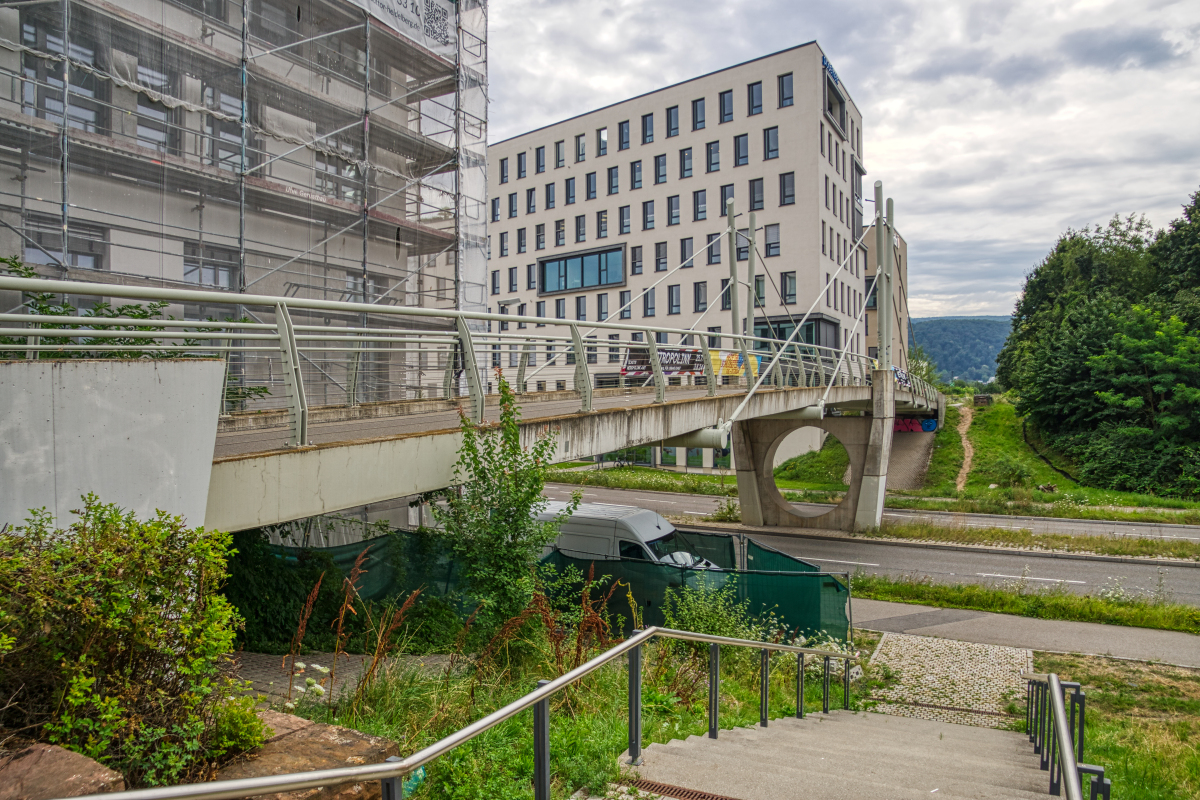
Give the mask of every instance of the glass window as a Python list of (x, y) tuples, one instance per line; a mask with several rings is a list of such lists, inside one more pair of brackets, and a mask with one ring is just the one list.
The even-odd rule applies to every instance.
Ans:
[(679, 110), (677, 105), (666, 109), (666, 134), (667, 138), (679, 135)]
[(762, 113), (762, 82), (756, 82), (748, 85), (748, 115), (756, 115)]
[(500, 257), (506, 257), (509, 253), (509, 236), (508, 232), (502, 232), (500, 235)]
[(641, 116), (642, 144), (648, 144), (654, 141), (653, 113)]
[(764, 129), (764, 160), (774, 159), (779, 157), (779, 150), (778, 127), (772, 127)]
[(755, 294), (754, 299), (756, 308), (762, 308), (765, 304), (765, 281), (766, 279), (764, 275), (755, 275)]
[(731, 90), (719, 93), (719, 123), (725, 123), (733, 120), (733, 92)]
[(731, 310), (732, 306), (732, 301), (730, 293), (728, 290), (729, 279), (721, 279), (721, 310)]
[(696, 448), (690, 447), (686, 449), (686, 466), (699, 468), (703, 466), (703, 448)]
[[(620, 363), (620, 348), (617, 346), (610, 346), (608, 349), (608, 363)], [(620, 338), (620, 334), (610, 334), (608, 337), (609, 341), (615, 344), (619, 342)]]
[(527, 169), (527, 154), (523, 152), (517, 154), (517, 178), (521, 179), (526, 177)]
[(693, 265), (692, 261), (694, 254), (694, 241), (692, 237), (687, 237), (680, 240), (680, 263), (685, 268), (691, 268)]
[(734, 137), (734, 166), (742, 166), (748, 164), (748, 135), (744, 134)]
[(778, 91), (779, 107), (793, 106), (793, 77), (792, 72), (778, 77)]
[(597, 173), (592, 172), (585, 175), (585, 200), (591, 200), (596, 199), (597, 195)]
[(755, 211), (764, 209), (764, 183), (763, 179), (754, 179), (749, 182), (749, 196), (750, 210)]
[(565, 225), (565, 220), (555, 220), (555, 240), (556, 246), (564, 246), (566, 242)]
[[(524, 303), (520, 303), (517, 308), (517, 315), (524, 317), (527, 313), (527, 305)], [(518, 323), (518, 329), (523, 329), (527, 328), (527, 323), (522, 321)]]
[(500, 270), (493, 270), (491, 273), (491, 295), (497, 295), (500, 293)]
[(554, 143), (555, 153), (555, 167), (560, 168), (565, 166), (565, 141), (559, 141)]
[(619, 552), (620, 558), (647, 561), (651, 560), (642, 545), (637, 543), (621, 540), (619, 540)]
[(619, 234), (629, 234), (631, 230), (631, 206), (623, 206), (619, 208)]
[(586, 138), (584, 134), (580, 134), (575, 137), (575, 161), (576, 163), (584, 161), (586, 157)]
[(606, 127), (597, 130), (596, 134), (597, 136), (597, 157), (607, 155), (608, 131)]
[[(545, 224), (538, 224), (535, 229), (535, 249), (540, 250), (545, 249), (546, 244), (545, 241)], [(534, 288), (532, 284), (529, 288)]]
[(629, 121), (625, 121), (618, 124), (618, 150), (627, 150), (630, 146), (630, 125)]
[(556, 204), (556, 196), (555, 183), (548, 183), (545, 187), (545, 201), (544, 205), (547, 210), (555, 208)]
[(508, 218), (516, 218), (518, 211), (517, 193), (513, 192), (508, 195)]
[(711, 349), (719, 349), (720, 345), (720, 338), (721, 326), (712, 326), (707, 329), (710, 334), (717, 334), (708, 337), (708, 347)]
[(575, 298), (575, 317), (577, 321), (587, 321), (586, 304), (587, 296), (579, 296)]
[(666, 271), (668, 268), (667, 242), (660, 242), (655, 244), (655, 272)]
[(576, 203), (576, 179), (573, 177), (565, 179), (565, 204), (568, 205)]
[(508, 292), (514, 292), (518, 291), (518, 267), (510, 267), (508, 271)]
[(780, 224), (771, 224), (764, 227), (764, 234), (765, 246), (764, 257), (773, 257), (781, 255), (780, 234)]
[(596, 238), (606, 238), (608, 234), (607, 221), (607, 210), (596, 212)]
[(668, 208), (668, 215), (667, 226), (680, 225), (680, 196), (676, 195), (667, 198)]
[(605, 321), (608, 317), (608, 297), (607, 293), (601, 293), (597, 295), (597, 317), (598, 321)]
[(706, 239), (707, 261), (708, 264), (721, 264), (720, 245), (721, 234), (715, 233), (713, 234), (708, 234)]
[(543, 318), (546, 316), (546, 301), (537, 301), (535, 305), (535, 316)]
[(672, 466), (676, 465), (676, 448), (672, 447), (662, 447), (660, 455), (660, 463), (665, 466)]
[(535, 149), (535, 172), (539, 174), (545, 172), (546, 167), (545, 148), (543, 145)]
[(632, 291), (621, 291), (619, 295), (620, 308), (619, 319), (631, 319), (631, 305)]
[(654, 209), (654, 200), (648, 201), (642, 203), (643, 230), (649, 230), (655, 228)]
[(509, 165), (508, 158), (501, 158), (499, 164), (499, 173), (500, 171), (499, 182), (502, 184), (507, 183), (509, 179)]
[(734, 199), (734, 187), (731, 183), (730, 185), (725, 185), (720, 187), (721, 198), (720, 209), (720, 216), (726, 216), (728, 204), (729, 200)]
[(666, 155), (654, 156), (654, 184), (660, 184), (665, 183), (667, 179), (667, 162)]
[(783, 304), (795, 304), (796, 300), (796, 272), (784, 272), (780, 274), (780, 286)]
[(500, 220), (500, 198), (491, 198), (491, 222), (497, 222)]
[(630, 168), (630, 173), (631, 189), (640, 189), (642, 186), (642, 162), (639, 160), (631, 163)]
[(696, 222), (707, 218), (706, 198), (706, 190), (693, 191), (693, 218)]
[(631, 274), (638, 275), (643, 273), (643, 246), (630, 247)]
[(527, 264), (527, 290), (536, 290), (537, 285), (536, 278), (536, 264)]
[(560, 298), (555, 301), (555, 315), (557, 319), (566, 319), (566, 298)]
[(582, 242), (586, 241), (586, 215), (579, 215), (575, 217), (575, 242)]
[(527, 233), (525, 228), (521, 228), (517, 230), (517, 253), (525, 253), (527, 249)]
[(748, 260), (749, 244), (748, 229), (738, 229), (736, 236), (737, 250), (736, 255), (738, 262)]
[(699, 313), (706, 311), (708, 306), (707, 291), (707, 281), (695, 282), (693, 286), (694, 312)]
[(706, 143), (706, 172), (712, 172), (719, 171), (720, 167), (720, 162), (719, 141)]
[(668, 296), (668, 315), (677, 315), (681, 313), (681, 285), (677, 284), (667, 286)]
[(530, 188), (526, 190), (526, 214), (531, 214), (536, 213), (536, 188)]
[(705, 128), (705, 99), (701, 98), (692, 101), (692, 130), (700, 130)]
[(544, 294), (593, 288), (623, 283), (624, 279), (623, 248), (617, 248), (576, 255), (566, 255), (541, 261), (539, 265), (540, 293)]
[(643, 317), (651, 317), (655, 316), (655, 288), (650, 288), (643, 296)]
[(692, 147), (680, 149), (680, 179), (692, 177)]
[(795, 203), (795, 188), (794, 173), (790, 172), (779, 175), (780, 205), (789, 205)]
[(610, 167), (607, 171), (607, 193), (611, 195), (619, 193), (619, 167)]

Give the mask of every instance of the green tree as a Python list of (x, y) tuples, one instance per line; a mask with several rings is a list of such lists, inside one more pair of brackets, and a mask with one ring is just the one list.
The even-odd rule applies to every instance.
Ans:
[(520, 411), (514, 391), (498, 370), (500, 420), (497, 424), (476, 424), (463, 414), (461, 424), (463, 440), (455, 467), (455, 486), (439, 494), (444, 503), (432, 503), (432, 511), (464, 571), (465, 590), (480, 603), (475, 624), (486, 633), (524, 610), (533, 597), (535, 586), (534, 568), (545, 547), (557, 537), (558, 527), (578, 506), (580, 496), (576, 494), (566, 510), (552, 521), (540, 521), (536, 518), (548, 506), (543, 493), (546, 472), (556, 448), (553, 435), (540, 436), (528, 449), (521, 444)]

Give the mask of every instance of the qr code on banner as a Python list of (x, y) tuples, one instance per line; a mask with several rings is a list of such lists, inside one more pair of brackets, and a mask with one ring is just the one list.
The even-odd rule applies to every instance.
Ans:
[(430, 0), (424, 0), (424, 30), (425, 36), (442, 44), (448, 44), (452, 41), (449, 29), (449, 15), (446, 8)]

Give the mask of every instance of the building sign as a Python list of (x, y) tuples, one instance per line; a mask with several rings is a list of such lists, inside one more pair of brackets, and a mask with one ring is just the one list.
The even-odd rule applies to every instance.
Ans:
[(833, 81), (835, 85), (840, 85), (840, 80), (830, 61), (823, 55), (822, 58), (822, 65), (825, 70)]
[(422, 46), (436, 54), (452, 60), (456, 57), (457, 15), (455, 3), (450, 0), (348, 0), (354, 5), (367, 11), (370, 15), (398, 33)]
[[(664, 375), (703, 374), (705, 351), (697, 349), (659, 348), (658, 355)], [(647, 376), (653, 374), (649, 348), (632, 348), (627, 351), (621, 372), (625, 376)]]

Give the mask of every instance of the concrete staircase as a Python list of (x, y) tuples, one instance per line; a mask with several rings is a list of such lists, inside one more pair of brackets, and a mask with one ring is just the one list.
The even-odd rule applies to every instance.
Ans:
[[(721, 731), (717, 740), (695, 736), (645, 748), (641, 767), (627, 767), (628, 780), (640, 779), (692, 791), (680, 795), (689, 800), (715, 795), (740, 800), (847, 800), (863, 798), (1044, 798), (1048, 796), (1048, 773), (1041, 771), (1027, 735), (1012, 732), (887, 715), (838, 711), (829, 715), (811, 714), (804, 719), (772, 719), (768, 728), (741, 728)], [(671, 792), (642, 786), (668, 798)]]

